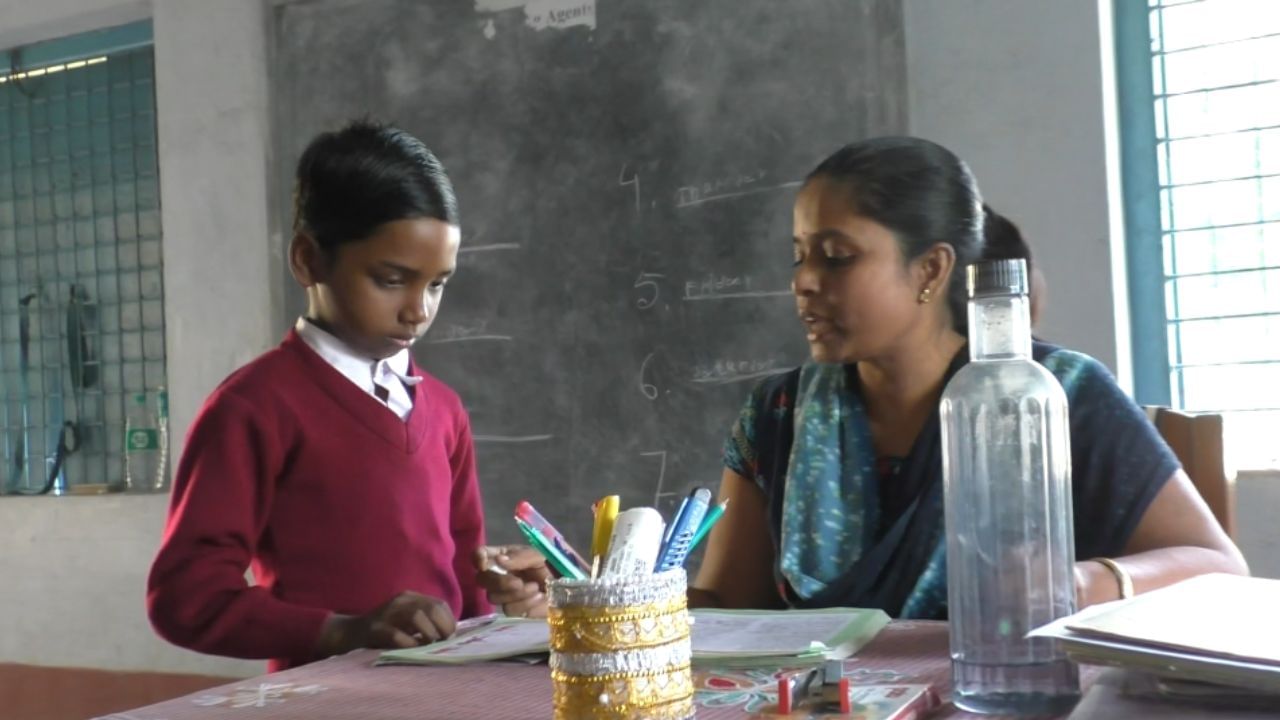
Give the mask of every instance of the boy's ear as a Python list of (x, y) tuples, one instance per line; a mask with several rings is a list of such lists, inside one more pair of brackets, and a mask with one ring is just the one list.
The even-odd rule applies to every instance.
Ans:
[(296, 281), (304, 288), (308, 288), (325, 281), (327, 264), (324, 252), (312, 237), (305, 233), (299, 232), (293, 236), (288, 251), (290, 269)]

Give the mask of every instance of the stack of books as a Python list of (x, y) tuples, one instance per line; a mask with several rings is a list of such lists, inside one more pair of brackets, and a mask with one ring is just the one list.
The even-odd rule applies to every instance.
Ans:
[[(1034, 631), (1030, 635), (1057, 638), (1072, 659), (1082, 663), (1123, 667), (1177, 680), (1247, 689), (1251, 693), (1280, 693), (1280, 580), (1213, 574), (1196, 577), (1131, 599), (1091, 607)], [(1211, 693), (1222, 694), (1227, 691), (1209, 689)]]

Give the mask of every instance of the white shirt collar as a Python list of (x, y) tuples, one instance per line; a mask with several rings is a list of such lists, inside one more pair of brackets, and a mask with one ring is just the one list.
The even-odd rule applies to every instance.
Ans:
[(375, 382), (388, 390), (391, 396), (386, 404), (404, 420), (412, 408), (412, 400), (406, 388), (416, 385), (422, 381), (422, 377), (409, 375), (410, 351), (406, 349), (389, 358), (377, 360), (363, 356), (337, 337), (304, 318), (300, 317), (295, 324), (295, 330), (303, 341), (323, 359), (340, 373), (363, 391), (375, 397)]

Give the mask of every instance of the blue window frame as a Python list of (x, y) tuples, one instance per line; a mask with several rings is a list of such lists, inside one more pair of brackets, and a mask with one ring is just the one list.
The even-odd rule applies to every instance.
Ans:
[(1139, 402), (1172, 406), (1194, 412), (1221, 412), (1227, 416), (1229, 452), (1239, 465), (1275, 466), (1280, 457), (1266, 429), (1280, 424), (1280, 3), (1252, 0), (1118, 0), (1115, 4), (1117, 72), (1122, 128), (1122, 158), (1136, 395)]
[[(124, 489), (125, 417), (139, 393), (147, 394), (153, 408), (164, 401), (157, 391), (166, 384), (163, 270), (151, 23), (141, 22), (0, 52), (0, 454), (0, 486), (6, 494)], [(158, 438), (168, 438), (161, 417)]]

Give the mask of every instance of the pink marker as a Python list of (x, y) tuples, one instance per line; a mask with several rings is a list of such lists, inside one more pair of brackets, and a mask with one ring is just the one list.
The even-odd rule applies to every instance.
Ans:
[(576, 552), (567, 541), (529, 502), (521, 500), (518, 504), (515, 511), (515, 517), (524, 522), (536, 530), (556, 548), (578, 566), (585, 573), (590, 573), (591, 566), (584, 561), (581, 555)]

